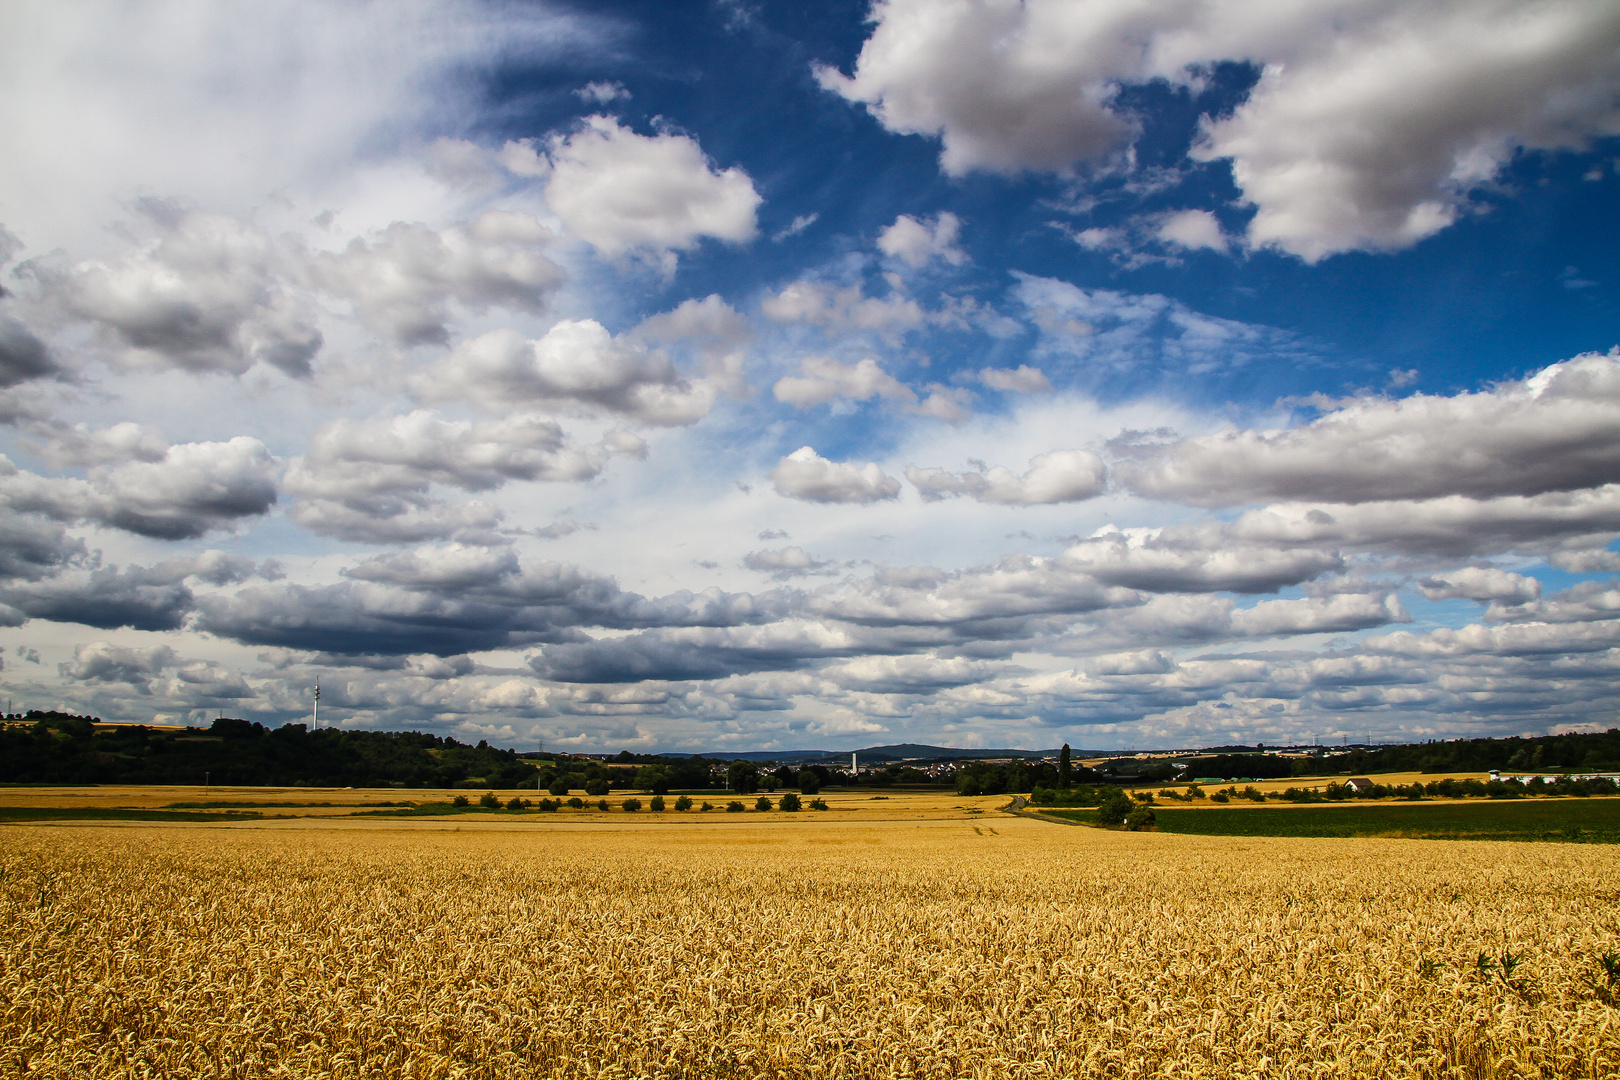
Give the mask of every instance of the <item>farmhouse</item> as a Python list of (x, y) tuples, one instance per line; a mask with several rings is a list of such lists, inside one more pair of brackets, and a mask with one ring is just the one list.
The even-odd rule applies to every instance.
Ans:
[(1358, 792), (1369, 791), (1374, 787), (1374, 783), (1370, 778), (1362, 777), (1352, 777), (1346, 781), (1344, 786), (1353, 792)]

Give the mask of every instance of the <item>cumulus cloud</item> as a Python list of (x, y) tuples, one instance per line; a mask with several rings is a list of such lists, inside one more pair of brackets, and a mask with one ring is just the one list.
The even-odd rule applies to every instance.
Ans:
[(1275, 546), (1244, 542), (1232, 535), (1209, 535), (1201, 529), (1131, 529), (1108, 528), (1068, 548), (1061, 557), (1062, 564), (1109, 584), (1156, 592), (1189, 592), (1228, 591), (1242, 593), (1270, 592), (1343, 569), (1346, 563), (1341, 553), (1317, 548)]
[(152, 199), (136, 204), (157, 236), (121, 258), (66, 265), (58, 257), (26, 263), (26, 276), (36, 282), (49, 303), (97, 328), (116, 362), (135, 367), (174, 367), (189, 371), (240, 374), (261, 361), (294, 377), (306, 377), (323, 341), (308, 302), (285, 284), (290, 267), (285, 256), (261, 230), (224, 215), (202, 213)]
[[(1119, 151), (1135, 139), (1135, 125), (1113, 105), (1119, 87), (1162, 78), (1187, 86), (1217, 62), (1254, 64), (1261, 74), (1247, 98), (1230, 115), (1208, 122), (1195, 153), (1204, 159), (1228, 159), (1246, 200), (1258, 206), (1247, 239), (1314, 260), (1339, 251), (1406, 247), (1454, 221), (1473, 186), (1490, 179), (1517, 150), (1579, 147), (1620, 130), (1620, 74), (1613, 61), (1620, 18), (1610, 7), (1570, 0), (1365, 4), (1347, 0), (1309, 5), (1262, 5), (1232, 0), (1149, 6), (1123, 0), (1077, 7), (1062, 0), (989, 0), (943, 5), (921, 0), (883, 0), (872, 9), (875, 26), (850, 76), (822, 66), (816, 72), (823, 87), (865, 107), (890, 131), (939, 137), (946, 172), (1060, 170)], [(1204, 224), (1170, 241), (1214, 240)]]
[(1219, 222), (1212, 213), (1206, 210), (1185, 210), (1166, 215), (1158, 221), (1155, 233), (1157, 239), (1174, 246), (1189, 249), (1205, 249), (1224, 251), (1228, 245)]
[(615, 337), (593, 319), (560, 321), (535, 341), (508, 329), (491, 331), (463, 344), (411, 381), (416, 392), (427, 401), (470, 400), (493, 412), (540, 407), (604, 411), (662, 427), (690, 424), (708, 414), (718, 393), (717, 380), (684, 380), (666, 352), (623, 337)]
[(575, 95), (584, 101), (600, 105), (608, 105), (615, 101), (631, 99), (632, 94), (621, 82), (593, 81), (574, 91)]
[(23, 616), (58, 622), (72, 622), (106, 630), (128, 627), (145, 631), (167, 631), (179, 629), (193, 610), (195, 598), (191, 589), (169, 568), (131, 565), (123, 569), (112, 565), (84, 571), (70, 571), (44, 580), (14, 584), (0, 590), (0, 601)]
[(73, 661), (57, 665), (62, 677), (81, 682), (123, 682), (149, 694), (148, 684), (151, 678), (176, 663), (177, 657), (173, 649), (162, 644), (143, 648), (115, 645), (107, 640), (75, 645)]
[(779, 549), (749, 552), (743, 559), (743, 565), (749, 569), (769, 574), (775, 579), (782, 579), (826, 572), (831, 563), (813, 558), (799, 546), (794, 545)]
[(676, 592), (656, 599), (621, 590), (611, 577), (566, 564), (546, 562), (525, 568), (505, 549), (454, 544), (374, 557), (344, 571), (348, 581), (322, 587), (284, 583), (198, 597), (196, 628), (247, 643), (344, 655), (422, 655), (447, 656), (547, 642), (586, 640), (581, 628), (720, 627), (773, 621), (783, 616), (788, 598), (775, 595)]
[(885, 255), (898, 259), (914, 269), (919, 268), (936, 258), (952, 265), (961, 265), (967, 262), (967, 256), (957, 244), (960, 232), (960, 218), (949, 212), (942, 212), (929, 221), (921, 221), (908, 215), (901, 215), (878, 236), (877, 247)]
[(825, 460), (811, 447), (805, 446), (783, 458), (770, 474), (775, 490), (785, 497), (820, 503), (855, 503), (864, 504), (897, 498), (900, 490), (900, 482), (886, 475), (876, 463), (869, 462), (862, 466)]
[(603, 447), (584, 449), (573, 446), (557, 422), (528, 414), (487, 422), (447, 421), (426, 410), (362, 421), (342, 419), (327, 424), (312, 437), (306, 455), (290, 463), (285, 482), (286, 491), (302, 498), (289, 515), (310, 530), (352, 540), (412, 541), (492, 526), (499, 517), (487, 506), (442, 508), (430, 493), (435, 484), (474, 493), (495, 490), (510, 481), (573, 481), (591, 478), (601, 472), (607, 452)]
[(980, 502), (1008, 505), (1034, 505), (1085, 500), (1102, 493), (1106, 485), (1106, 466), (1097, 454), (1083, 450), (1056, 450), (1031, 458), (1029, 470), (1020, 476), (1003, 466), (979, 467), (977, 471), (955, 474), (942, 469), (907, 466), (905, 476), (917, 488), (925, 501), (935, 501), (952, 496), (965, 495)]
[(341, 252), (316, 254), (311, 261), (312, 273), (325, 288), (352, 301), (358, 314), (372, 327), (405, 344), (445, 344), (449, 341), (447, 302), (454, 300), (473, 312), (495, 307), (540, 312), (567, 276), (563, 270), (542, 253), (557, 237), (531, 215), (513, 211), (489, 211), (467, 223), (436, 230), (420, 223), (395, 222), (372, 239), (356, 238)]
[(1343, 404), (1303, 427), (1274, 431), (1241, 430), (1147, 449), (1115, 470), (1126, 484), (1140, 493), (1203, 505), (1232, 505), (1264, 498), (1315, 499), (1336, 503), (1438, 498), (1457, 495), (1478, 499), (1509, 495), (1524, 496), (1592, 488), (1620, 480), (1620, 354), (1589, 354), (1485, 391), (1445, 397), (1418, 394), (1398, 400), (1364, 399)]
[(268, 512), (278, 499), (276, 479), (280, 464), (259, 440), (243, 435), (227, 441), (178, 444), (168, 447), (160, 459), (91, 468), (86, 479), (43, 477), (20, 470), (0, 456), (0, 499), (14, 512), (37, 513), (61, 522), (90, 522), (160, 539), (176, 540), (198, 537)]
[(829, 332), (869, 331), (891, 334), (923, 326), (929, 316), (915, 300), (898, 294), (885, 299), (866, 297), (858, 284), (841, 288), (809, 281), (800, 281), (761, 301), (761, 310), (769, 319), (784, 323), (802, 323), (821, 326)]
[(1541, 585), (1537, 579), (1492, 567), (1466, 567), (1458, 570), (1421, 579), (1416, 583), (1424, 597), (1434, 601), (1461, 598), (1485, 602), (1498, 601), (1514, 604), (1525, 603), (1540, 597)]
[(889, 374), (872, 358), (863, 359), (851, 366), (829, 357), (813, 356), (801, 359), (801, 376), (785, 376), (774, 385), (773, 392), (777, 400), (803, 408), (824, 404), (837, 398), (862, 401), (878, 397), (901, 402), (916, 403), (916, 393)]
[(546, 202), (568, 231), (610, 258), (633, 249), (661, 252), (691, 249), (705, 236), (739, 244), (753, 239), (757, 231), (755, 213), (761, 199), (748, 175), (737, 166), (717, 171), (693, 138), (678, 134), (640, 135), (607, 116), (592, 116), (575, 132), (553, 139), (548, 148), (550, 171), (544, 189)]
[(1040, 369), (1027, 365), (1021, 365), (1014, 369), (983, 368), (977, 374), (977, 378), (983, 385), (1002, 392), (1033, 393), (1049, 391), (1052, 385), (1047, 377)]

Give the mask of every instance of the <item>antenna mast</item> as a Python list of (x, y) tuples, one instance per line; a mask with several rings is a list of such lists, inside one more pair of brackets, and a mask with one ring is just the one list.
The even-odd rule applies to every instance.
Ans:
[(320, 688), (317, 680), (314, 689), (314, 704), (313, 727), (318, 728), (319, 724), (318, 713), (320, 696)]

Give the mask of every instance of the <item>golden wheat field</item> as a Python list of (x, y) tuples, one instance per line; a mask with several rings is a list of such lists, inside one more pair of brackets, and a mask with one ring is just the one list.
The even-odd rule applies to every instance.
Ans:
[(0, 832), (0, 1075), (37, 1077), (545, 1077), (1610, 1077), (1620, 1074), (1620, 1012), (1593, 987), (1596, 954), (1620, 947), (1620, 859), (1612, 848), (1580, 845), (1217, 838), (1090, 830), (1001, 815), (910, 817), (745, 815), (683, 823), (620, 814), (539, 821), (304, 821), (214, 825), (10, 826)]

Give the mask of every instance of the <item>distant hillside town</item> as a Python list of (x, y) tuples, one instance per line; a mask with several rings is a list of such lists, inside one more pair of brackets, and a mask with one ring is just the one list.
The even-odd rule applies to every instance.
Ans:
[(1148, 785), (1271, 780), (1302, 776), (1473, 772), (1525, 778), (1620, 771), (1620, 729), (1529, 738), (1450, 740), (1396, 745), (1286, 746), (1225, 746), (1139, 753), (1103, 750), (986, 750), (903, 744), (844, 751), (819, 750), (644, 754), (580, 754), (516, 750), (426, 733), (312, 728), (302, 722), (271, 728), (244, 719), (221, 717), (205, 728), (105, 723), (96, 717), (37, 710), (0, 717), (0, 783), (196, 784), (343, 787), (553, 789), (754, 789), (873, 786), (953, 787), (962, 794), (994, 794), (1076, 785)]

